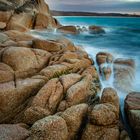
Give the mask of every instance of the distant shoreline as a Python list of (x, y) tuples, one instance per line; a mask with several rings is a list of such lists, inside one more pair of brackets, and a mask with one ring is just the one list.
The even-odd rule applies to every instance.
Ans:
[(56, 11), (52, 10), (51, 13), (53, 16), (87, 16), (87, 17), (91, 16), (95, 16), (99, 17), (103, 16), (106, 17), (104, 16), (115, 17), (140, 17), (140, 15), (134, 14), (128, 14), (114, 13), (98, 13), (84, 12), (73, 12), (69, 11), (71, 12), (63, 11)]

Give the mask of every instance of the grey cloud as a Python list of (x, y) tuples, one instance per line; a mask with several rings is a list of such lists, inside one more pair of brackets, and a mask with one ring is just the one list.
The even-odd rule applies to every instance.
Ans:
[(83, 0), (85, 1), (79, 0), (47, 0), (45, 1), (49, 4), (51, 9), (59, 10), (63, 11), (61, 10), (72, 11), (85, 11), (102, 12), (140, 12), (140, 2), (132, 2), (125, 0)]

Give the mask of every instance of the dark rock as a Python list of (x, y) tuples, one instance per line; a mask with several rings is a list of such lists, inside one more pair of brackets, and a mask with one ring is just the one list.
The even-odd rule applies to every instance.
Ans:
[(79, 32), (76, 28), (75, 26), (62, 26), (58, 28), (57, 27), (57, 31), (62, 33), (69, 34), (78, 34)]
[(140, 136), (140, 93), (134, 92), (129, 94), (128, 94), (125, 100), (125, 110), (127, 114), (128, 120), (129, 123), (134, 133), (132, 134), (134, 134), (134, 138), (137, 140), (139, 140)]
[(93, 25), (91, 26), (89, 26), (89, 32), (92, 34), (98, 34), (105, 33), (105, 31), (102, 27)]
[(96, 60), (98, 65), (100, 65), (104, 63), (112, 63), (113, 61), (113, 56), (109, 53), (103, 52), (99, 52), (96, 56)]

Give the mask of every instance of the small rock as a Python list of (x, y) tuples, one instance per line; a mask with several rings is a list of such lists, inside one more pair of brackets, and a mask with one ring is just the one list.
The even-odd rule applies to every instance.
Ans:
[(113, 56), (109, 53), (103, 52), (99, 52), (96, 56), (96, 60), (98, 65), (100, 65), (104, 63), (112, 63), (113, 61)]
[(62, 26), (58, 28), (57, 27), (57, 31), (62, 33), (69, 34), (78, 34), (79, 32), (76, 28), (75, 26)]
[(108, 66), (104, 66), (103, 64), (99, 66), (101, 77), (102, 75), (103, 80), (109, 80), (110, 77), (112, 73), (112, 71), (111, 67), (107, 65)]
[(102, 27), (93, 25), (91, 26), (89, 26), (89, 32), (92, 34), (96, 34), (105, 33), (105, 31)]

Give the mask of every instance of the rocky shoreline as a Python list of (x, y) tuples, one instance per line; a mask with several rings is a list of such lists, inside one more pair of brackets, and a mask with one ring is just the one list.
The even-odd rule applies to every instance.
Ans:
[[(73, 44), (72, 42), (65, 38), (53, 40), (43, 40), (35, 37), (27, 33), (29, 30), (33, 29), (44, 30), (42, 29), (52, 30), (55, 28), (66, 33), (74, 33), (78, 30), (74, 27), (67, 28), (63, 26), (55, 19), (51, 16), (48, 5), (42, 0), (31, 1), (25, 0), (15, 2), (7, 0), (6, 1), (0, 0), (1, 11), (0, 12), (0, 95), (0, 140), (130, 140), (129, 136), (122, 123), (120, 117), (120, 107), (119, 98), (115, 89), (110, 87), (103, 89), (101, 97), (97, 94), (101, 92), (101, 85), (98, 72), (94, 65), (94, 62), (83, 49)], [(105, 63), (113, 63), (116, 77), (115, 87), (120, 87), (120, 84), (125, 84), (121, 79), (122, 76), (127, 76), (130, 71), (127, 71), (128, 69), (133, 70), (134, 66), (133, 60), (113, 60), (113, 56), (108, 53), (101, 52), (97, 54), (96, 60), (100, 69), (100, 73), (107, 80), (110, 76), (112, 72), (109, 66), (106, 67)], [(130, 125), (139, 140), (140, 124), (139, 109), (140, 111), (139, 93), (129, 94), (126, 100), (125, 109), (128, 114), (128, 118), (129, 122), (133, 121)], [(88, 27), (92, 32), (97, 33), (104, 32), (101, 28), (97, 26)], [(6, 9), (10, 6), (10, 10)], [(123, 67), (123, 73), (121, 68)]]

